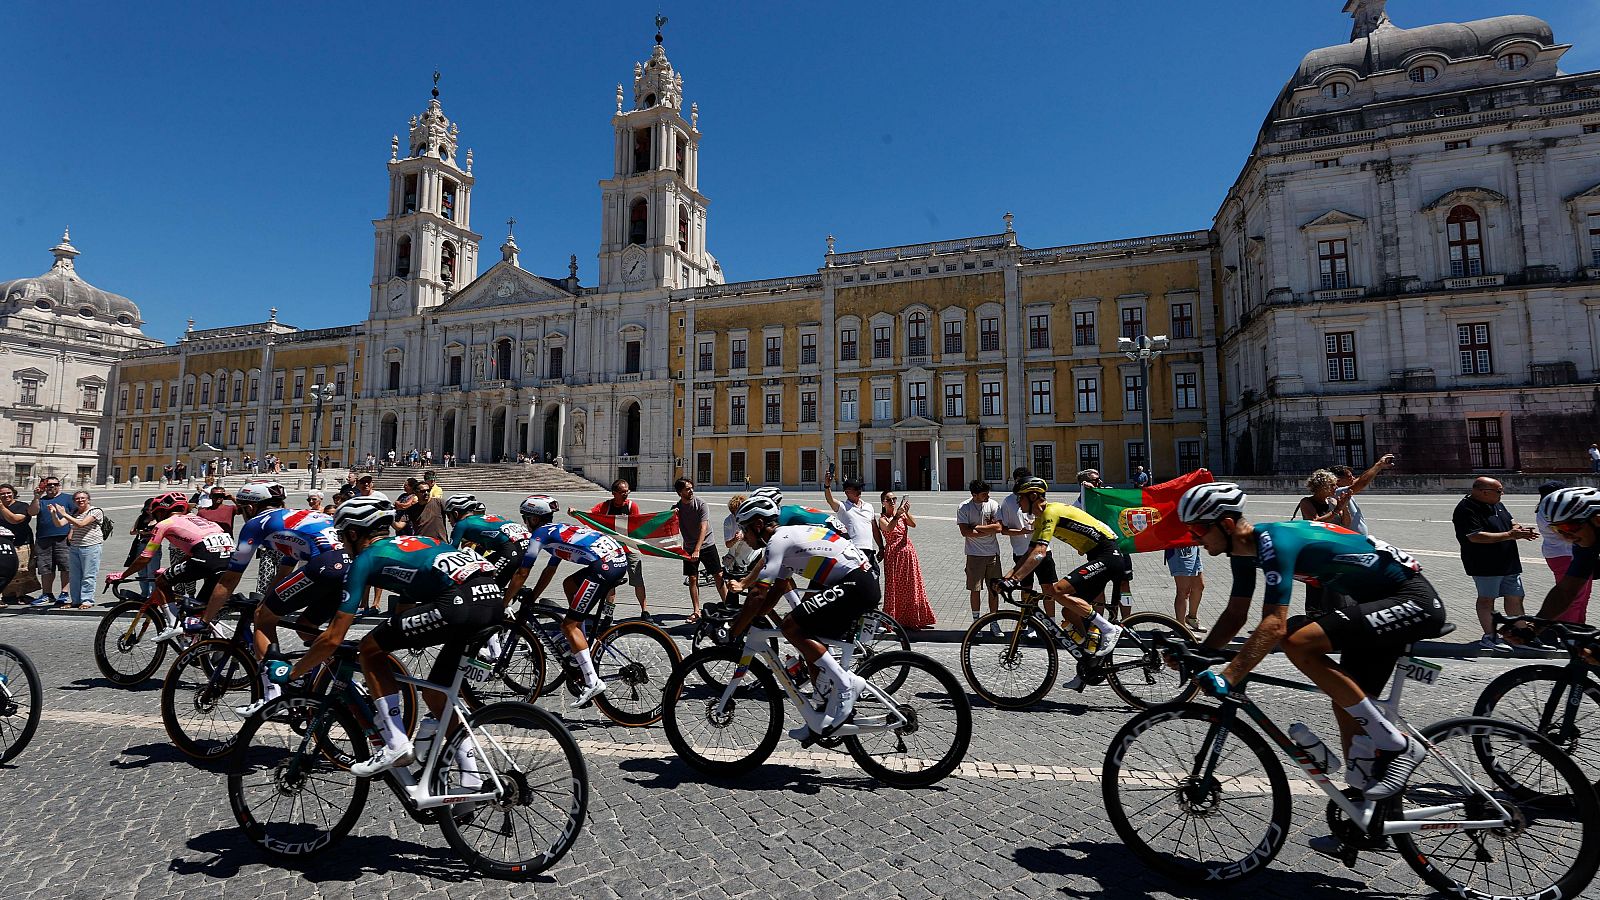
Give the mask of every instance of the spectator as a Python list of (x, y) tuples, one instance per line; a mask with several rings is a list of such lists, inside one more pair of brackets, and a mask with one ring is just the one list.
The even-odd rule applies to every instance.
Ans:
[[(728, 551), (724, 561), (729, 581), (728, 588), (730, 596), (736, 591), (744, 592), (747, 588), (744, 582), (749, 581), (753, 565), (757, 562), (760, 551), (743, 542), (742, 531), (736, 520), (735, 515), (739, 507), (749, 498), (746, 493), (735, 493), (728, 501), (729, 515), (725, 517), (723, 524), (723, 542)], [(736, 580), (735, 573), (741, 573)]]
[(1336, 486), (1334, 495), (1336, 504), (1342, 504), (1345, 510), (1343, 525), (1362, 534), (1369, 533), (1362, 514), (1354, 496), (1370, 485), (1380, 473), (1394, 466), (1394, 454), (1386, 454), (1357, 478), (1352, 468), (1345, 465), (1334, 465), (1329, 470), (1336, 478)]
[(396, 510), (396, 518), (394, 529), (397, 534), (406, 534), (415, 533), (413, 518), (415, 514), (421, 512), (417, 505), (422, 501), (423, 489), (417, 478), (407, 477), (404, 483), (404, 489), (394, 502)]
[[(41, 596), (32, 603), (33, 607), (70, 606), (71, 602), (67, 582), (70, 566), (68, 537), (71, 527), (47, 511), (51, 506), (58, 506), (64, 511), (70, 511), (75, 505), (71, 498), (60, 493), (61, 483), (59, 478), (47, 475), (34, 488), (34, 499), (26, 511), (34, 518), (35, 541), (34, 556), (35, 570), (42, 587)], [(60, 595), (56, 595), (53, 590), (58, 572), (62, 580)]]
[[(1124, 614), (1131, 613), (1134, 601), (1131, 583), (1132, 577), (1131, 556), (1127, 568), (1117, 585), (1117, 596), (1120, 602), (1107, 611), (1104, 590), (1090, 601), (1097, 612), (1106, 612), (1110, 621), (1114, 623), (1120, 621)], [(1079, 509), (1085, 509), (1089, 488), (1103, 488), (1103, 479), (1099, 470), (1091, 468), (1079, 471), (1075, 477), (1080, 489), (1072, 505)]]
[(1146, 470), (1144, 466), (1140, 465), (1136, 467), (1132, 481), (1134, 485), (1141, 488), (1148, 487), (1151, 483), (1151, 476)]
[(883, 540), (883, 565), (884, 569), (883, 610), (908, 630), (930, 628), (937, 622), (929, 603), (917, 553), (909, 537), (909, 529), (917, 527), (911, 512), (909, 499), (897, 503), (893, 491), (884, 491), (880, 496), (883, 512), (876, 523)]
[(674, 481), (673, 487), (680, 499), (674, 506), (678, 515), (680, 531), (683, 537), (683, 569), (692, 605), (692, 612), (688, 619), (691, 623), (698, 621), (701, 608), (699, 592), (699, 574), (702, 569), (713, 578), (720, 599), (726, 601), (726, 589), (720, 556), (712, 539), (709, 511), (704, 501), (694, 495), (694, 481), (681, 476)]
[(861, 498), (863, 482), (856, 478), (846, 478), (842, 486), (846, 497), (843, 502), (835, 500), (831, 488), (833, 473), (831, 467), (824, 484), (824, 496), (831, 509), (838, 514), (846, 529), (850, 542), (865, 554), (875, 574), (881, 577), (880, 554), (874, 531), (876, 520), (871, 504)]
[(231, 535), (233, 531), (233, 522), (238, 513), (238, 508), (223, 485), (214, 485), (206, 496), (202, 496), (198, 501), (196, 513), (200, 517), (216, 523)]
[(1497, 635), (1493, 622), (1496, 598), (1503, 598), (1506, 615), (1517, 616), (1524, 615), (1522, 572), (1516, 541), (1538, 539), (1539, 531), (1534, 527), (1517, 524), (1502, 502), (1504, 490), (1500, 482), (1490, 477), (1480, 477), (1474, 480), (1471, 491), (1456, 506), (1452, 518), (1465, 572), (1475, 583), (1477, 595), (1477, 612), (1483, 634), (1478, 647), (1487, 651), (1509, 652), (1511, 647)]
[[(1572, 561), (1573, 545), (1551, 529), (1541, 510), (1536, 510), (1536, 526), (1542, 535), (1541, 553), (1558, 583), (1564, 578)], [(1586, 624), (1586, 610), (1592, 587), (1592, 580), (1582, 584), (1569, 607), (1555, 618), (1559, 621)], [(1553, 492), (1568, 486), (1564, 481), (1546, 481), (1539, 489), (1541, 499)]]
[(374, 490), (373, 486), (374, 480), (371, 475), (363, 475), (356, 481), (354, 496), (370, 496), (374, 495)]
[(411, 534), (433, 539), (442, 543), (448, 543), (450, 534), (450, 526), (446, 516), (442, 499), (428, 495), (425, 487), (418, 482), (419, 495), (411, 509)]
[[(642, 514), (637, 503), (630, 498), (631, 488), (627, 480), (617, 479), (611, 485), (612, 497), (595, 505), (590, 511), (591, 515), (608, 515), (626, 518)], [(647, 620), (653, 620), (647, 608), (646, 592), (642, 569), (642, 555), (632, 546), (624, 543), (628, 569), (628, 582), (633, 586), (634, 594), (640, 608), (640, 616)], [(617, 530), (625, 532), (629, 529), (625, 520)]]
[(999, 601), (995, 583), (1002, 575), (999, 558), (999, 535), (1003, 527), (999, 520), (1000, 503), (991, 499), (991, 485), (979, 478), (969, 483), (970, 499), (959, 505), (956, 512), (957, 528), (964, 537), (965, 575), (972, 620), (980, 619), (980, 587), (987, 587), (989, 612), (998, 612)]
[(429, 469), (423, 473), (422, 485), (427, 491), (427, 497), (431, 499), (443, 499), (442, 487), (436, 482), (436, 471)]
[(50, 505), (50, 512), (57, 522), (68, 526), (69, 572), (71, 603), (81, 609), (88, 609), (93, 607), (104, 535), (101, 526), (106, 516), (102, 510), (91, 505), (91, 496), (88, 491), (80, 490), (73, 495), (73, 508), (69, 512), (60, 505)]
[(1591, 472), (1595, 474), (1600, 474), (1600, 444), (1591, 443), (1590, 447), (1587, 452), (1591, 465)]
[[(1348, 527), (1347, 504), (1351, 494), (1345, 493), (1343, 502), (1335, 498), (1337, 480), (1334, 474), (1326, 469), (1318, 469), (1308, 478), (1306, 484), (1311, 493), (1300, 500), (1291, 518), (1299, 517), (1311, 522), (1330, 523)], [(1306, 615), (1315, 618), (1346, 605), (1342, 595), (1328, 592), (1321, 585), (1307, 584), (1305, 590)]]
[(40, 587), (32, 571), (32, 557), (33, 531), (30, 525), (32, 518), (28, 512), (28, 504), (18, 499), (14, 484), (0, 484), (0, 523), (13, 532), (18, 566), (17, 573), (5, 587), (3, 603), (25, 604), (29, 602), (28, 593)]
[(320, 511), (324, 509), (325, 505), (324, 501), (325, 495), (321, 489), (313, 489), (307, 492), (305, 508), (309, 510)]
[[(157, 523), (150, 516), (150, 500), (146, 499), (129, 532), (134, 538), (123, 565), (124, 569), (131, 568), (148, 542)], [(137, 575), (141, 597), (148, 599), (153, 589), (156, 574), (161, 568), (162, 548), (158, 547), (147, 565), (140, 569)]]
[[(1013, 489), (1000, 504), (999, 515), (1002, 526), (1002, 533), (1010, 540), (1013, 565), (1018, 565), (1031, 553), (1031, 538), (1034, 516), (1022, 511), (1016, 488), (1033, 475), (1028, 467), (1017, 467), (1012, 472)], [(1044, 583), (1053, 583), (1057, 580), (1052, 550), (1047, 548), (1045, 557), (1033, 572), (1029, 573), (1022, 581), (1025, 588), (1032, 590), (1035, 584), (1035, 574)], [(1051, 619), (1055, 618), (1055, 602), (1047, 595), (1041, 599), (1045, 615)], [(992, 623), (991, 634), (997, 636), (1001, 634), (998, 623)]]
[(1186, 624), (1194, 634), (1205, 634), (1207, 630), (1198, 618), (1198, 612), (1204, 588), (1203, 557), (1199, 546), (1170, 548), (1165, 551), (1165, 558), (1175, 583), (1174, 612), (1176, 618)]

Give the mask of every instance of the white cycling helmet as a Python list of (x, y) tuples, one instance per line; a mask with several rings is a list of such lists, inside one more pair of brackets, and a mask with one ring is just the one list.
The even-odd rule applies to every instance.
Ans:
[(1179, 519), (1184, 523), (1211, 522), (1228, 515), (1239, 516), (1243, 514), (1247, 496), (1237, 484), (1225, 482), (1208, 482), (1188, 489), (1178, 502), (1177, 511)]
[(1538, 513), (1548, 522), (1552, 524), (1586, 520), (1600, 514), (1600, 490), (1590, 487), (1569, 487), (1554, 491), (1542, 499), (1538, 507)]
[(370, 530), (378, 527), (392, 525), (395, 519), (395, 507), (388, 499), (368, 496), (351, 498), (337, 508), (334, 515), (335, 530), (343, 531), (349, 528), (358, 528)]
[(451, 496), (445, 500), (444, 505), (445, 510), (450, 516), (460, 517), (474, 513), (480, 513), (486, 510), (485, 504), (477, 499), (473, 494), (459, 494)]
[(559, 508), (558, 501), (546, 494), (532, 494), (525, 498), (521, 503), (519, 508), (522, 515), (539, 517), (552, 516)]
[(273, 481), (252, 481), (242, 485), (235, 494), (236, 500), (255, 504), (268, 504), (275, 500), (277, 505), (282, 505), (285, 499), (285, 490), (281, 484)]
[(770, 496), (757, 494), (752, 496), (740, 505), (735, 514), (736, 521), (742, 525), (759, 518), (777, 518), (779, 514), (778, 504), (774, 502)]
[(765, 497), (771, 500), (775, 504), (781, 506), (784, 500), (782, 490), (777, 487), (765, 486), (753, 489), (749, 496), (753, 498), (756, 497)]

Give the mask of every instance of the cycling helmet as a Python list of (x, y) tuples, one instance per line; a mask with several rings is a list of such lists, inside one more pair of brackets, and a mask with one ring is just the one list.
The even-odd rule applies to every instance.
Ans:
[(1569, 487), (1553, 491), (1541, 501), (1538, 507), (1538, 512), (1548, 523), (1555, 524), (1576, 521), (1583, 521), (1600, 514), (1600, 490), (1590, 487)]
[(188, 512), (190, 507), (187, 498), (181, 493), (174, 491), (161, 494), (149, 500), (149, 513), (157, 519), (163, 519), (170, 515), (181, 514)]
[(473, 494), (459, 494), (451, 496), (445, 500), (444, 507), (447, 514), (458, 518), (470, 514), (482, 512), (486, 509), (485, 504), (478, 500)]
[(364, 497), (356, 497), (346, 501), (335, 510), (334, 521), (336, 529), (342, 531), (351, 528), (370, 530), (380, 527), (392, 525), (395, 519), (395, 506), (386, 498)]
[(742, 525), (756, 519), (776, 519), (779, 514), (779, 507), (770, 496), (757, 494), (747, 499), (739, 508), (735, 514), (736, 521)]
[(1225, 482), (1208, 482), (1188, 489), (1179, 500), (1177, 511), (1180, 521), (1185, 523), (1210, 522), (1229, 515), (1238, 516), (1243, 514), (1247, 496), (1237, 484)]
[(252, 481), (245, 484), (235, 494), (236, 500), (259, 505), (273, 505), (282, 506), (285, 500), (285, 490), (281, 484), (271, 481)]
[(781, 506), (783, 503), (783, 494), (780, 488), (776, 487), (759, 487), (751, 491), (750, 497), (767, 497), (775, 504)]
[(1016, 492), (1020, 495), (1024, 495), (1032, 493), (1045, 494), (1048, 490), (1048, 484), (1044, 479), (1037, 477), (1030, 477), (1022, 482), (1017, 488)]
[(543, 517), (552, 516), (559, 508), (558, 501), (546, 494), (531, 494), (522, 501), (519, 508), (522, 515), (527, 516)]

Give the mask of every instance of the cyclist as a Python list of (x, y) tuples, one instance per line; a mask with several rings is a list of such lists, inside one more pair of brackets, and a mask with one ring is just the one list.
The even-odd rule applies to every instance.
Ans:
[[(1444, 605), (1414, 558), (1382, 541), (1330, 523), (1295, 521), (1251, 525), (1245, 517), (1246, 495), (1236, 483), (1211, 482), (1188, 489), (1178, 503), (1177, 514), (1210, 555), (1229, 555), (1234, 577), (1229, 603), (1203, 644), (1209, 648), (1222, 648), (1241, 630), (1254, 597), (1257, 568), (1264, 572), (1265, 591), (1260, 622), (1236, 656), (1221, 672), (1208, 670), (1200, 676), (1203, 689), (1214, 696), (1224, 696), (1279, 644), (1292, 663), (1331, 699), (1347, 755), (1358, 725), (1378, 750), (1366, 799), (1390, 798), (1401, 790), (1428, 750), (1409, 738), (1380, 713), (1371, 698), (1380, 693), (1407, 644), (1438, 635), (1446, 622)], [(1287, 616), (1294, 580), (1299, 578), (1352, 597), (1357, 605), (1325, 613), (1315, 619)], [(1337, 650), (1342, 654), (1337, 665), (1327, 655)]]
[[(270, 647), (278, 642), (276, 626), (284, 616), (300, 610), (299, 623), (310, 626), (325, 626), (337, 610), (352, 561), (340, 540), (332, 517), (310, 509), (287, 510), (285, 489), (277, 482), (257, 481), (243, 485), (234, 496), (246, 521), (240, 530), (237, 546), (219, 583), (218, 595), (206, 615), (212, 619), (220, 609), (220, 598), (231, 594), (249, 567), (258, 548), (265, 546), (277, 554), (278, 570), (254, 616), (256, 658), (264, 659)], [(267, 678), (263, 668), (263, 695), (260, 701), (235, 709), (245, 718), (281, 694), (281, 687)]]
[(149, 509), (151, 517), (156, 523), (142, 551), (123, 572), (107, 575), (108, 583), (118, 583), (133, 576), (147, 567), (164, 542), (170, 543), (175, 556), (182, 553), (184, 557), (157, 572), (154, 587), (156, 602), (167, 605), (174, 624), (152, 637), (156, 642), (169, 640), (185, 632), (196, 633), (204, 630), (207, 619), (179, 617), (173, 601), (172, 585), (201, 582), (197, 596), (211, 601), (235, 547), (233, 537), (217, 523), (189, 513), (189, 502), (180, 492), (171, 491), (152, 498)]
[[(765, 615), (792, 586), (792, 576), (799, 574), (809, 578), (805, 597), (780, 621), (783, 635), (819, 673), (816, 691), (819, 699), (826, 698), (825, 713), (817, 734), (824, 737), (848, 720), (865, 681), (853, 673), (844, 670), (818, 639), (849, 640), (862, 617), (879, 606), (882, 591), (866, 556), (844, 536), (828, 528), (815, 525), (779, 526), (780, 509), (770, 496), (756, 495), (745, 501), (735, 515), (746, 543), (763, 551), (754, 585), (731, 629), (733, 646), (742, 643), (743, 635), (759, 615)], [(807, 722), (788, 732), (794, 739), (804, 741), (812, 734)]]
[[(1595, 574), (1600, 553), (1600, 490), (1590, 487), (1570, 487), (1553, 491), (1541, 501), (1538, 511), (1556, 534), (1573, 545), (1572, 561), (1564, 575), (1545, 597), (1538, 614), (1539, 618), (1553, 619), (1566, 611), (1582, 588)], [(1526, 643), (1532, 636), (1527, 633), (1530, 626), (1523, 625), (1510, 628), (1505, 636), (1518, 643)]]
[(1077, 549), (1087, 560), (1061, 580), (1053, 582), (1041, 575), (1041, 584), (1046, 594), (1060, 603), (1064, 619), (1085, 635), (1083, 647), (1094, 656), (1108, 656), (1121, 636), (1122, 628), (1106, 619), (1088, 600), (1103, 592), (1107, 584), (1118, 585), (1131, 571), (1131, 562), (1117, 544), (1117, 536), (1108, 526), (1081, 510), (1068, 504), (1046, 501), (1047, 483), (1040, 477), (1030, 477), (1018, 486), (1019, 507), (1023, 513), (1034, 516), (1031, 550), (999, 585), (1008, 593), (1020, 588), (1022, 580), (1046, 561), (1052, 536)]
[(450, 496), (444, 503), (445, 513), (452, 528), (450, 543), (455, 546), (476, 551), (495, 566), (497, 583), (504, 587), (525, 554), (531, 539), (530, 530), (523, 525), (487, 512), (485, 505), (470, 493)]
[[(353, 774), (366, 778), (411, 761), (414, 748), (401, 720), (402, 710), (393, 664), (387, 654), (395, 650), (438, 646), (442, 648), (427, 680), (448, 685), (459, 663), (464, 641), (499, 620), (503, 613), (503, 594), (494, 580), (494, 567), (477, 553), (416, 536), (390, 537), (396, 510), (388, 499), (356, 496), (338, 507), (333, 521), (338, 538), (354, 558), (344, 585), (342, 599), (332, 621), (304, 655), (290, 667), (286, 660), (268, 658), (269, 678), (281, 685), (300, 678), (333, 655), (344, 640), (368, 589), (375, 586), (396, 593), (395, 612), (361, 639), (358, 648), (359, 662), (377, 709), (374, 721), (385, 744), (367, 760), (350, 767)], [(423, 698), (436, 720), (443, 710), (443, 694), (433, 689), (422, 689)], [(465, 787), (476, 787), (469, 775), (478, 771), (471, 755), (457, 755)]]
[(627, 558), (622, 546), (609, 536), (578, 524), (555, 524), (552, 520), (559, 507), (555, 499), (543, 494), (532, 494), (520, 503), (520, 512), (531, 533), (530, 542), (506, 589), (508, 599), (518, 594), (540, 552), (548, 552), (550, 560), (538, 577), (531, 594), (536, 598), (548, 587), (561, 560), (565, 559), (582, 567), (563, 579), (563, 587), (570, 610), (562, 623), (562, 629), (585, 680), (585, 686), (571, 704), (572, 709), (582, 708), (608, 688), (597, 674), (583, 630), (583, 621), (601, 601), (624, 581), (627, 575)]

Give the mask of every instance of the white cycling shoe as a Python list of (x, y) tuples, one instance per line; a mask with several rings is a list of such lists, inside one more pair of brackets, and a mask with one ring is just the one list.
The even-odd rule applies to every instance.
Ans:
[(570, 708), (579, 709), (588, 705), (598, 696), (604, 693), (608, 686), (604, 681), (600, 681), (588, 686), (582, 691), (577, 696), (570, 704)]
[(248, 719), (277, 698), (276, 697), (268, 698), (264, 697), (249, 704), (235, 707), (234, 713), (242, 719)]
[(1095, 633), (1092, 637), (1093, 647), (1085, 646), (1094, 657), (1104, 657), (1111, 654), (1123, 631), (1123, 626), (1112, 624), (1105, 628), (1094, 629)]
[(404, 744), (394, 747), (386, 745), (377, 749), (369, 759), (350, 766), (351, 773), (359, 777), (371, 777), (400, 765), (409, 765), (413, 760), (413, 745), (408, 739)]

